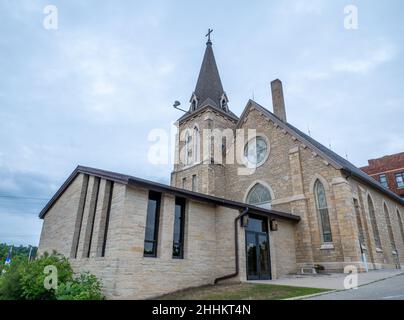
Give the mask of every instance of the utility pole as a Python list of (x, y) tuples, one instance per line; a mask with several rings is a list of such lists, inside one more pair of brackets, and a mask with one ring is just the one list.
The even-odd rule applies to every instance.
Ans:
[(30, 248), (28, 256), (28, 261), (31, 261), (31, 259), (32, 247), (30, 244)]

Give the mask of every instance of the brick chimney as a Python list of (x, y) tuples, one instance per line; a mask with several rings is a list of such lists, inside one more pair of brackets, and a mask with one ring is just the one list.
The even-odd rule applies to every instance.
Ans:
[(271, 89), (273, 105), (273, 113), (284, 122), (287, 122), (285, 106), (282, 84), (282, 82), (278, 79), (277, 79), (271, 82)]

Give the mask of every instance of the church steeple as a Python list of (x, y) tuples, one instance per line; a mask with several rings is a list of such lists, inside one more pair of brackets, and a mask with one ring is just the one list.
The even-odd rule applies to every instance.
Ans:
[(228, 103), (228, 99), (222, 85), (218, 69), (216, 63), (212, 47), (212, 42), (210, 38), (210, 35), (213, 30), (209, 29), (207, 36), (208, 40), (206, 44), (206, 49), (195, 89), (190, 101), (191, 102), (190, 113), (209, 104), (212, 107), (220, 109), (225, 112), (229, 112), (227, 104)]

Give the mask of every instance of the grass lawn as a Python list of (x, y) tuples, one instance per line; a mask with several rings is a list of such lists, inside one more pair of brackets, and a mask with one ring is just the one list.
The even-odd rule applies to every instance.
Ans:
[(330, 291), (325, 289), (298, 287), (276, 285), (245, 283), (240, 283), (238, 284), (222, 284), (188, 289), (174, 293), (165, 295), (159, 298), (163, 300), (278, 300)]

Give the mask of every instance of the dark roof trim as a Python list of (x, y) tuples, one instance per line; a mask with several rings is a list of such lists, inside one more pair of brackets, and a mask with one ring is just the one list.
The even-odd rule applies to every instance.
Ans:
[(263, 215), (271, 217), (295, 221), (300, 221), (300, 217), (292, 214), (273, 210), (268, 210), (247, 204), (208, 195), (194, 192), (147, 180), (135, 177), (88, 167), (78, 166), (69, 177), (43, 209), (38, 216), (43, 219), (47, 212), (79, 173), (87, 174), (98, 177), (110, 180), (130, 186), (143, 187), (155, 191), (173, 194), (178, 196), (197, 201), (210, 203), (215, 205), (227, 207), (232, 209), (241, 210), (248, 208), (249, 212)]

